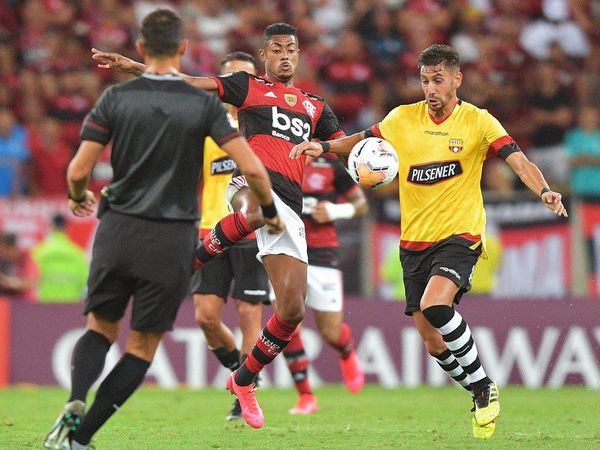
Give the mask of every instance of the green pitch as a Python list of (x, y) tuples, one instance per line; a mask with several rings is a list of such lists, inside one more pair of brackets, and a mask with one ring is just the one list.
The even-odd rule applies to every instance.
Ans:
[[(306, 417), (290, 416), (287, 412), (296, 399), (295, 391), (267, 390), (259, 392), (258, 397), (266, 417), (265, 427), (258, 430), (223, 420), (234, 399), (227, 392), (208, 389), (199, 391), (179, 390), (173, 391), (145, 388), (136, 393), (93, 439), (98, 450), (245, 449), (362, 449), (399, 448), (422, 449), (442, 448), (461, 449), (469, 448), (584, 449), (600, 448), (600, 392), (577, 388), (530, 390), (519, 388), (501, 388), (502, 412), (494, 438), (490, 441), (479, 441), (471, 437), (470, 422), (470, 403), (466, 393), (455, 387), (387, 390), (368, 386), (360, 395), (350, 395), (343, 387), (334, 386), (318, 389), (319, 413)], [(65, 391), (55, 388), (0, 388), (0, 450), (40, 449), (43, 438), (65, 402), (67, 395)]]

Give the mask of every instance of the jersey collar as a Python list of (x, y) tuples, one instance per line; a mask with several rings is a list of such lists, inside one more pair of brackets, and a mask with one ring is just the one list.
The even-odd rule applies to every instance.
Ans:
[(461, 100), (459, 99), (458, 98), (451, 112), (446, 116), (441, 119), (437, 119), (431, 115), (431, 114), (428, 109), (428, 114), (430, 118), (436, 125), (440, 125), (441, 124), (445, 121), (459, 108), (461, 104)]
[(140, 76), (150, 79), (155, 80), (161, 80), (176, 81), (183, 80), (183, 78), (179, 75), (170, 73), (162, 74), (148, 73), (144, 73)]

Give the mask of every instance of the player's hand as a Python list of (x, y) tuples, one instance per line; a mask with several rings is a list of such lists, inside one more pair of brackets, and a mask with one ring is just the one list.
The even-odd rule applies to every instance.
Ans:
[(92, 191), (86, 189), (85, 194), (85, 200), (79, 203), (72, 200), (69, 200), (68, 204), (69, 208), (74, 215), (78, 217), (85, 217), (94, 214), (95, 210), (94, 205), (96, 204), (96, 200), (94, 195)]
[(331, 204), (331, 202), (325, 201), (321, 201), (313, 208), (311, 216), (316, 222), (321, 224), (324, 223), (331, 222), (332, 220), (328, 210), (328, 204)]
[(285, 224), (278, 214), (274, 217), (270, 218), (264, 218), (266, 225), (268, 234), (279, 234), (283, 232), (285, 228)]
[(98, 68), (111, 69), (116, 71), (137, 74), (141, 73), (139, 66), (140, 64), (124, 56), (117, 53), (105, 52), (92, 48), (92, 59), (98, 62)]
[(541, 198), (546, 207), (554, 211), (554, 213), (560, 216), (569, 217), (565, 207), (562, 202), (562, 196), (560, 193), (556, 192), (550, 190), (545, 192), (541, 196)]
[(299, 158), (303, 154), (313, 157), (318, 157), (323, 153), (323, 149), (320, 143), (316, 142), (309, 141), (305, 141), (297, 145), (296, 145), (291, 149), (289, 157), (293, 160)]

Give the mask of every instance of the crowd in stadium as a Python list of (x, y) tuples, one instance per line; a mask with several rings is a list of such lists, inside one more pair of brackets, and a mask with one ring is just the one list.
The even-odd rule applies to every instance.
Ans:
[[(159, 6), (172, 6), (186, 19), (190, 48), (184, 60), (184, 72), (203, 75), (216, 73), (218, 59), (231, 50), (255, 51), (261, 31), (267, 23), (285, 21), (299, 28), (302, 58), (296, 85), (325, 97), (340, 118), (347, 134), (362, 129), (380, 119), (397, 104), (421, 100), (422, 94), (417, 79), (416, 58), (421, 49), (434, 42), (446, 42), (458, 48), (466, 74), (460, 97), (492, 111), (553, 182), (565, 185), (569, 179), (565, 135), (578, 125), (578, 114), (583, 106), (600, 104), (600, 27), (600, 8), (590, 0), (464, 0), (460, 1), (424, 0), (263, 0), (250, 2), (214, 0), (130, 1), (6, 0), (0, 3), (0, 196), (29, 195), (65, 195), (64, 170), (77, 145), (80, 123), (106, 85), (128, 78), (96, 67), (90, 57), (90, 47), (122, 53), (138, 59), (134, 47), (139, 21), (149, 11)], [(485, 187), (510, 191), (517, 186), (502, 164), (488, 166)], [(111, 174), (98, 169), (99, 185)]]

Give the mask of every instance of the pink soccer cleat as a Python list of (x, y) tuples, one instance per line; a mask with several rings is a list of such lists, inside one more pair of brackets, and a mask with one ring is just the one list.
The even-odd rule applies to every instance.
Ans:
[(236, 370), (230, 374), (227, 380), (227, 389), (239, 400), (242, 412), (242, 416), (249, 425), (254, 428), (259, 428), (263, 426), (264, 422), (264, 416), (260, 407), (256, 399), (256, 390), (254, 384), (251, 384), (247, 386), (241, 386), (236, 383), (235, 378)]
[(356, 394), (362, 390), (365, 381), (364, 376), (358, 356), (353, 349), (346, 359), (340, 359), (340, 365), (344, 383), (349, 391)]
[(315, 394), (306, 394), (301, 394), (296, 404), (293, 408), (289, 410), (289, 414), (296, 415), (309, 415), (317, 412), (317, 402)]

